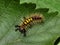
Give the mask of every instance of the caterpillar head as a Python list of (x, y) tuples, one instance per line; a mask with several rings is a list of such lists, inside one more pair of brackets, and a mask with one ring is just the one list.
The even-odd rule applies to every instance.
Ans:
[(16, 27), (15, 31), (19, 30), (19, 32), (23, 33), (23, 28), (20, 27), (22, 26), (16, 25), (15, 24), (15, 29)]
[(16, 28), (15, 31), (19, 30), (19, 32), (21, 32), (24, 36), (25, 38), (26, 34), (26, 30), (20, 26), (19, 25), (15, 25)]

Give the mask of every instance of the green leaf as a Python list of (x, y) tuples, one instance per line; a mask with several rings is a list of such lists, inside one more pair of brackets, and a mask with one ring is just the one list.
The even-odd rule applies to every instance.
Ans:
[[(0, 0), (0, 45), (53, 45), (55, 41), (60, 35), (60, 4), (59, 0), (48, 0), (50, 1), (46, 0), (20, 0), (20, 3), (19, 0)], [(26, 38), (25, 36), (24, 38), (23, 36), (19, 31), (15, 32), (15, 26), (16, 24), (20, 24), (22, 22), (21, 19), (22, 18), (25, 16), (31, 16), (29, 15), (33, 13), (42, 13), (45, 18), (45, 19), (44, 23), (40, 24), (38, 24), (32, 25), (34, 26), (30, 29), (28, 29), (27, 34)]]

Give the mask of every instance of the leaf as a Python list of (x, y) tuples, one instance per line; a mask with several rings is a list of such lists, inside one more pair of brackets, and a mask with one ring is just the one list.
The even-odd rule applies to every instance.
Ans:
[[(20, 2), (19, 4), (19, 0), (0, 0), (0, 45), (53, 45), (55, 40), (60, 36), (60, 5), (59, 0), (55, 0), (53, 1), (54, 0), (47, 1), (49, 0), (43, 1), (45, 0), (20, 0)], [(32, 28), (27, 31), (27, 37), (23, 37), (18, 30), (18, 32), (15, 32), (15, 25), (21, 23), (22, 22), (21, 19), (22, 18), (25, 16), (31, 16), (29, 15), (33, 13), (42, 13), (43, 14), (45, 18), (45, 22), (39, 25), (39, 24), (34, 25)], [(58, 13), (59, 11), (59, 15)]]

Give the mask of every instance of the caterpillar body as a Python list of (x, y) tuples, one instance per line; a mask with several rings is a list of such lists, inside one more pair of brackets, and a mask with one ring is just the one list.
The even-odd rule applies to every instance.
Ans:
[(29, 27), (33, 24), (39, 22), (40, 23), (44, 21), (44, 16), (42, 14), (36, 13), (34, 14), (32, 14), (32, 15), (28, 17), (24, 17), (24, 19), (21, 25), (15, 25), (16, 29), (15, 31), (19, 30), (19, 32), (21, 32), (25, 37), (26, 35), (26, 29), (29, 25)]

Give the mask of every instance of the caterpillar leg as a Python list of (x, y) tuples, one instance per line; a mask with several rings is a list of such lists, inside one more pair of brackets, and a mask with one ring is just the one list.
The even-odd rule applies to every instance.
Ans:
[(15, 31), (16, 31), (20, 29), (15, 29)]
[(24, 28), (23, 35), (25, 38), (26, 36), (26, 30)]
[(34, 23), (29, 23), (27, 27), (30, 28), (32, 28), (33, 24)]
[(23, 36), (26, 37), (26, 33), (25, 31)]
[(30, 23), (29, 28), (32, 28), (32, 25)]

